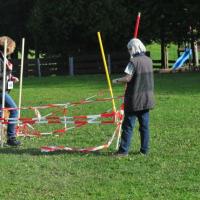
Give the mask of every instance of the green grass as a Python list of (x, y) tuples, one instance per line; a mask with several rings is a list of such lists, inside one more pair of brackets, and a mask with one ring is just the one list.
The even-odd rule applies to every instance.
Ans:
[[(149, 50), (150, 52), (151, 58), (154, 60), (160, 60), (161, 58), (161, 48), (160, 44), (156, 43), (152, 43), (152, 44), (146, 46), (148, 52)], [(178, 57), (177, 52), (177, 45), (173, 44), (169, 44), (168, 47), (168, 59), (171, 60), (176, 60), (178, 58), (177, 55)]]
[[(166, 199), (173, 200), (190, 200), (200, 199), (200, 191), (199, 154), (200, 132), (199, 120), (200, 116), (200, 91), (199, 87), (200, 77), (199, 73), (178, 73), (174, 74), (155, 74), (155, 83), (156, 105), (155, 109), (151, 113), (151, 143), (150, 154), (146, 157), (136, 154), (139, 148), (139, 139), (138, 124), (135, 129), (129, 157), (125, 158), (117, 158), (110, 155), (115, 151), (115, 141), (108, 150), (104, 150), (98, 153), (85, 154), (60, 152), (52, 153), (41, 153), (39, 148), (43, 145), (67, 145), (80, 147), (85, 146), (98, 145), (106, 142), (113, 133), (114, 127), (110, 125), (106, 126), (93, 125), (84, 127), (70, 131), (62, 137), (22, 138), (23, 146), (19, 148), (13, 148), (5, 147), (0, 150), (0, 199), (31, 200), (47, 199), (64, 200), (89, 199), (130, 200), (142, 200)], [(98, 94), (102, 97), (109, 96), (104, 75), (85, 76), (64, 77), (30, 78), (24, 80), (23, 99), (23, 106), (38, 105), (42, 105), (52, 103), (65, 103), (71, 101), (75, 101), (89, 97)], [(97, 114), (105, 111), (112, 107), (111, 102), (86, 105), (69, 109), (69, 114)], [(114, 85), (113, 90), (115, 96), (123, 94), (124, 87), (120, 85)], [(18, 87), (10, 93), (16, 100), (18, 93)], [(33, 115), (24, 111), (22, 115)], [(56, 127), (44, 127), (49, 130)], [(117, 105), (121, 104), (117, 100)]]

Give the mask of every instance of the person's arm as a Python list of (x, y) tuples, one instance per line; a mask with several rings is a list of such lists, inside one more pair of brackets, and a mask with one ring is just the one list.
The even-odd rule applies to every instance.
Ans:
[(123, 77), (111, 80), (113, 81), (111, 82), (115, 84), (118, 83), (126, 83), (130, 82), (130, 81), (132, 77), (133, 76), (128, 74)]
[(120, 78), (115, 79), (111, 81), (115, 84), (116, 83), (127, 83), (131, 81), (133, 74), (134, 76), (135, 68), (132, 62), (129, 62), (127, 66), (126, 67), (125, 71), (123, 71), (127, 74), (126, 75)]
[(13, 81), (15, 83), (19, 82), (19, 79), (17, 77), (13, 76), (11, 76), (11, 81)]

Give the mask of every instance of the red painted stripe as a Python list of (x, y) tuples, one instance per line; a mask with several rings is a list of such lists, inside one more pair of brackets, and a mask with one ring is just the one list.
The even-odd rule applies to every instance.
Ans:
[(109, 120), (111, 121), (102, 121), (101, 124), (114, 124), (116, 122), (113, 120)]
[(102, 113), (101, 116), (102, 118), (106, 118), (113, 117), (115, 116), (115, 112), (110, 112), (112, 113)]
[(82, 116), (84, 115), (80, 116), (75, 116), (72, 118), (77, 119), (87, 119), (87, 116)]

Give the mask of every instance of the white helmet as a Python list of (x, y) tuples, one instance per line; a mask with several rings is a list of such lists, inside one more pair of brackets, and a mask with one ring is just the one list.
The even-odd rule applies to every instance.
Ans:
[(130, 56), (134, 56), (132, 55), (139, 53), (146, 52), (146, 49), (144, 45), (139, 39), (135, 38), (134, 38), (130, 40), (127, 45), (128, 51), (129, 49)]

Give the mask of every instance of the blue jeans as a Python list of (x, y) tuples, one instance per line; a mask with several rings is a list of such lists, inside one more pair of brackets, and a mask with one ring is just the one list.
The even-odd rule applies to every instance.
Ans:
[[(8, 108), (17, 108), (17, 105), (16, 104), (10, 95), (6, 92), (5, 95), (5, 107)], [(16, 123), (12, 124), (8, 124), (7, 129), (7, 137), (10, 138), (15, 137), (16, 135)], [(18, 116), (18, 110), (12, 110), (8, 111), (10, 112), (9, 118), (17, 118)], [(1, 95), (0, 94), (1, 99), (0, 101), (2, 101), (2, 93), (0, 93)], [(9, 122), (12, 122), (16, 120), (14, 120), (9, 120)], [(0, 112), (0, 116), (2, 116), (2, 112)], [(0, 106), (1, 109), (2, 105), (2, 103)]]
[(148, 152), (149, 140), (149, 110), (141, 110), (143, 111), (129, 112), (125, 112), (124, 121), (123, 119), (122, 128), (122, 132), (120, 145), (119, 150), (120, 153), (123, 153), (128, 154), (129, 147), (131, 143), (131, 139), (133, 134), (133, 130), (135, 125), (136, 118), (138, 118), (139, 124), (139, 129), (141, 141), (140, 153), (141, 152), (145, 154)]

